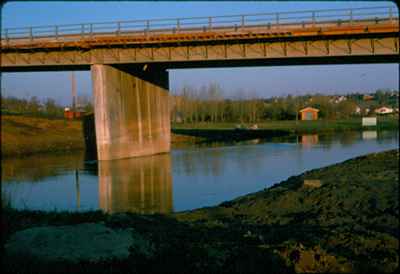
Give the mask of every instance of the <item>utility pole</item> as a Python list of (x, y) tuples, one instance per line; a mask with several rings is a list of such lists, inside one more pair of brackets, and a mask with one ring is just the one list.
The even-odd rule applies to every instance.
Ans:
[(75, 73), (73, 72), (71, 72), (71, 85), (72, 101), (72, 111), (76, 112), (76, 100), (77, 95), (76, 84)]
[(77, 168), (75, 171), (75, 176), (76, 192), (76, 199), (77, 209), (80, 209), (80, 192), (79, 175), (79, 171)]

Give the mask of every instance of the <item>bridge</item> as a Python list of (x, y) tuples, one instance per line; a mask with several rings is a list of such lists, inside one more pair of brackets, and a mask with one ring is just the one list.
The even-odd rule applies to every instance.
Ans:
[(170, 124), (168, 104), (168, 69), (185, 68), (328, 64), (375, 63), (399, 63), (399, 20), (397, 11), (390, 7), (318, 10), (291, 12), (248, 14), (225, 16), (145, 20), (93, 23), (3, 29), (1, 39), (1, 72), (35, 71), (91, 70), (93, 87), (97, 152), (99, 160), (117, 159), (168, 152), (170, 148)]

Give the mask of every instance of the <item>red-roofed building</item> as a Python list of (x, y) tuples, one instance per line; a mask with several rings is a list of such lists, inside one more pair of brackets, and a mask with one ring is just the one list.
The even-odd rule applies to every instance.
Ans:
[(74, 111), (67, 107), (67, 108), (64, 109), (64, 118), (70, 120), (77, 119), (81, 119), (82, 117), (85, 113), (84, 111), (78, 111), (80, 110)]
[(315, 108), (309, 107), (307, 107), (299, 111), (301, 119), (302, 120), (317, 120), (318, 118), (318, 114), (319, 110)]

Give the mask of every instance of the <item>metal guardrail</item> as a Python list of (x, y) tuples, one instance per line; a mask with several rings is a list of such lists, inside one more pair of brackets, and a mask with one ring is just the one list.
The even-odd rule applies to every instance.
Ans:
[(233, 27), (237, 30), (263, 25), (278, 28), (282, 26), (293, 24), (302, 24), (303, 27), (310, 26), (316, 26), (328, 22), (335, 22), (339, 25), (343, 23), (351, 23), (362, 20), (373, 20), (377, 23), (382, 20), (398, 20), (393, 7), (370, 7), (368, 8), (342, 9), (314, 10), (290, 12), (263, 13), (208, 17), (179, 18), (167, 19), (140, 20), (107, 22), (59, 25), (43, 26), (36, 26), (20, 28), (7, 28), (2, 31), (1, 38), (7, 41), (14, 39), (29, 39), (33, 41), (38, 38), (54, 38), (57, 40), (62, 39), (67, 36), (71, 36), (83, 38), (91, 37), (97, 34), (115, 34), (116, 36), (137, 33), (148, 34), (152, 32), (163, 33), (181, 33), (190, 30), (196, 30), (211, 31), (226, 27)]

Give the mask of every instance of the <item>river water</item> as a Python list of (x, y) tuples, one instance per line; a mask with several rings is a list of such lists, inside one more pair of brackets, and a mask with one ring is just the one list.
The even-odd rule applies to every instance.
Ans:
[(111, 213), (125, 211), (141, 213), (168, 213), (215, 205), (245, 194), (261, 190), (290, 177), (311, 169), (322, 167), (364, 154), (399, 148), (399, 131), (364, 131), (362, 132), (346, 132), (333, 135), (309, 135), (295, 136), (267, 141), (259, 139), (231, 144), (223, 143), (215, 143), (195, 145), (180, 149), (174, 149), (168, 154), (112, 161), (85, 161), (83, 152), (58, 155), (40, 155), (19, 159), (2, 159), (2, 201), (14, 208), (22, 209), (72, 211), (102, 210)]

